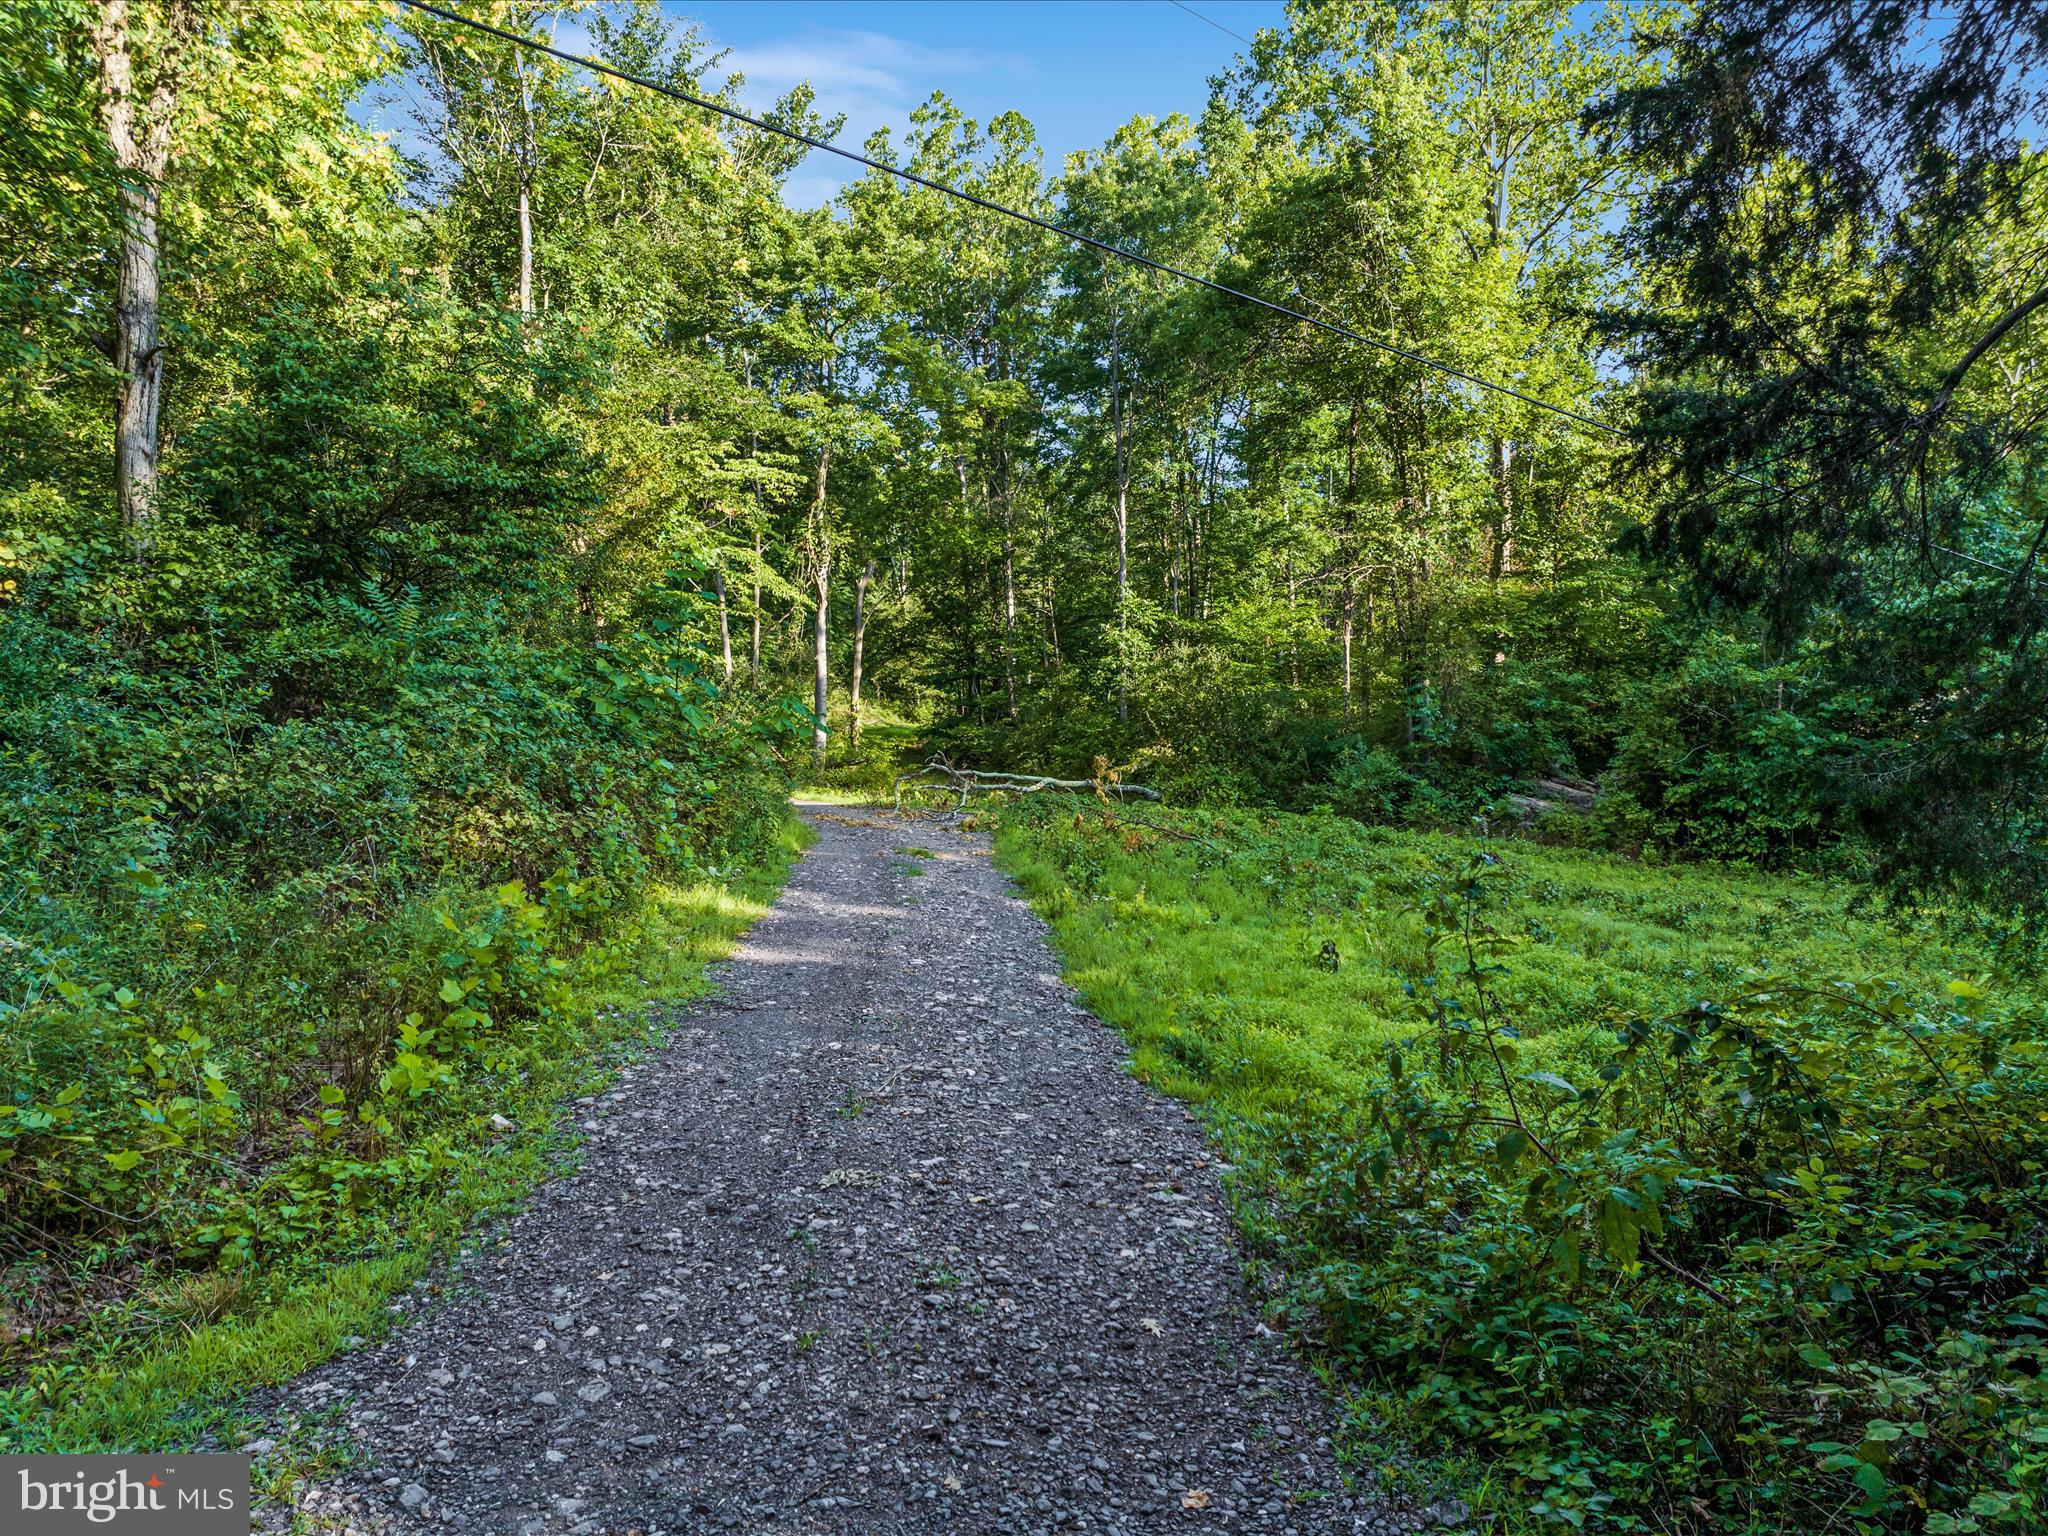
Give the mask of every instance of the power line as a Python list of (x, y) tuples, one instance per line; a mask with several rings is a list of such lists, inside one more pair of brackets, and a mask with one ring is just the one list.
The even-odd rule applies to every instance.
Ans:
[(1603, 421), (1297, 309), (1230, 286), (898, 167), (888, 164), (718, 102), (613, 67), (420, 0), (398, 0), (408, 8), (633, 85), (828, 153), (996, 214), (1043, 229), (1062, 238), (1297, 321), (1558, 416), (1592, 432), (1626, 441), (1630, 434)]
[(1247, 38), (1198, 11), (1181, 0), (1168, 0), (1174, 6), (1219, 31), (1238, 40), (1248, 46), (1252, 46), (1252, 40)]
[[(719, 103), (453, 12), (424, 0), (398, 0), (404, 6), (497, 39), (549, 55), (567, 63), (652, 91), (923, 187), (959, 201), (1044, 230), (1065, 239), (1334, 334), (1549, 413), (1589, 431), (1629, 443), (1637, 440), (1629, 431), (1303, 311), (1230, 286), (1012, 208)], [(1724, 469), (1718, 473), (1755, 488), (1797, 494), (1744, 470)], [(1930, 544), (1935, 550), (1978, 566), (2016, 576), (2017, 572), (1942, 545)], [(1171, 2), (1208, 22), (1178, 0)]]

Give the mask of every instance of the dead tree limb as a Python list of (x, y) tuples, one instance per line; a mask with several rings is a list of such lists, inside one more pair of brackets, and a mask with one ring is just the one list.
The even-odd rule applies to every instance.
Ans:
[(894, 782), (894, 803), (900, 811), (903, 791), (908, 788), (934, 787), (958, 794), (956, 809), (964, 809), (971, 793), (1002, 793), (1029, 794), (1050, 790), (1094, 794), (1103, 798), (1160, 800), (1158, 790), (1111, 779), (1062, 779), (1049, 776), (955, 767), (942, 753), (934, 755), (924, 766), (898, 775)]

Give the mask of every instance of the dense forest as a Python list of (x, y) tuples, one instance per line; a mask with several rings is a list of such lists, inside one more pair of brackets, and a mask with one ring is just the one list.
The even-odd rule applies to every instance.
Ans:
[[(1861, 917), (1938, 931), (2031, 978), (2048, 894), (2048, 9), (2034, 0), (1295, 0), (1215, 81), (1201, 117), (1134, 117), (1101, 147), (1050, 164), (1030, 122), (969, 120), (941, 91), (825, 207), (794, 206), (786, 182), (833, 137), (808, 88), (754, 101), (675, 6), (523, 0), (451, 7), (616, 72), (599, 73), (385, 0), (16, 0), (0, 10), (0, 1429), (37, 1425), (118, 1351), (283, 1295), (306, 1264), (372, 1251), (427, 1210), (456, 1230), (492, 1197), (472, 1170), (495, 1118), (539, 1125), (585, 1069), (620, 980), (705, 941), (787, 849), (789, 787), (886, 783), (907, 740), (961, 763), (1123, 778), (1201, 811), (1167, 851), (1288, 814), (1321, 828), (1270, 872), (1275, 901), (1331, 902), (1321, 868), (1380, 857), (1354, 825), (1518, 831), (1643, 862), (1727, 861), (1837, 880)], [(1855, 1204), (1822, 1174), (1779, 1262), (1820, 1297), (1760, 1302), (1743, 1369), (1833, 1372), (1817, 1390), (1863, 1404), (1861, 1438), (1792, 1407), (1703, 1451), (1707, 1431), (1647, 1391), (1655, 1436), (1446, 1388), (1429, 1420), (1493, 1440), (1545, 1514), (1589, 1529), (1767, 1529), (1852, 1509), (1842, 1529), (2021, 1530), (2039, 1513), (2047, 1409), (2038, 1008), (1928, 1015), (1872, 998), (1896, 1049), (1852, 1026), (1896, 1098), (1830, 1102), (1840, 1072), (1715, 1036), (1752, 1074), (1692, 1087), (1766, 1103), (1784, 1172), (1744, 1131), (1719, 1162), (1585, 1153), (1613, 1206), (1573, 1205), (1542, 1133), (1536, 1223), (1607, 1240), (1615, 1276), (1645, 1271), (1656, 1189), (1752, 1163), (1780, 1203), (1816, 1144), (1881, 1168), (1890, 1194)], [(1444, 905), (1416, 956), (1427, 993), (1439, 943), (1472, 957), (1462, 1039), (1498, 1045), (1466, 905)], [(1447, 1146), (1478, 1133), (1419, 1096), (1341, 1132)], [(1919, 1472), (1885, 1480), (1926, 1394), (1979, 1393)], [(1131, 850), (1045, 827), (1031, 859), (1087, 881)], [(1838, 1367), (1831, 1303), (1867, 1310), (1880, 1343)], [(1824, 1245), (1865, 1220), (1918, 1234), (1908, 1257)], [(1407, 1383), (1444, 1356), (1439, 1333), (1359, 1368)], [(1635, 1081), (1644, 1037), (1577, 1064), (1608, 1083)], [(1735, 1220), (1691, 1235), (1723, 1258), (1767, 1237)], [(1950, 1103), (1913, 1133), (1876, 1124), (1900, 1102)], [(1784, 1457), (1844, 1457), (1806, 1499)], [(1580, 1284), (1578, 1237), (1527, 1262)], [(759, 115), (765, 127), (627, 83), (627, 76)], [(365, 128), (368, 100), (409, 103), (411, 127)], [(1865, 1291), (1861, 1271), (1916, 1277), (1910, 1295)]]

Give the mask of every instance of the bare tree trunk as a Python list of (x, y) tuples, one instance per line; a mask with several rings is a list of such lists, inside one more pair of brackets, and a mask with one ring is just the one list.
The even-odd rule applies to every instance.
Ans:
[(821, 570), (815, 574), (814, 659), (814, 718), (813, 737), (814, 765), (821, 769), (826, 765), (829, 741), (828, 711), (829, 691), (828, 623), (829, 615), (829, 572)]
[[(1287, 647), (1290, 688), (1298, 690), (1300, 685), (1298, 647), (1296, 643), (1294, 621), (1298, 603), (1297, 583), (1294, 565), (1294, 534), (1291, 502), (1283, 496), (1282, 505), (1286, 537), (1284, 570), (1289, 618)], [(1281, 453), (1275, 448), (1273, 468), (1275, 486), (1283, 484)]]
[[(759, 460), (758, 433), (750, 424), (749, 437), (749, 460), (754, 512), (753, 564), (751, 582), (751, 629), (750, 680), (758, 686), (761, 669), (762, 611), (763, 516), (761, 487), (758, 470)], [(743, 378), (746, 389), (752, 393), (752, 353), (744, 353), (743, 358)]]
[(829, 664), (828, 636), (831, 541), (824, 521), (831, 447), (820, 446), (817, 473), (809, 518), (810, 556), (816, 598), (814, 628), (815, 648), (813, 745), (815, 766), (822, 769), (826, 763), (828, 746)]
[(522, 169), (518, 195), (519, 256), (518, 293), (518, 308), (521, 315), (531, 314), (533, 307), (532, 299), (533, 275), (532, 226), (529, 184)]
[(1353, 646), (1356, 623), (1356, 574), (1358, 563), (1357, 511), (1358, 507), (1358, 451), (1363, 402), (1354, 397), (1350, 408), (1347, 438), (1347, 456), (1342, 558), (1344, 562), (1342, 595), (1343, 605), (1342, 624), (1344, 709), (1348, 717), (1353, 712), (1355, 696)]
[(1514, 567), (1514, 496), (1511, 475), (1514, 453), (1513, 441), (1497, 437), (1493, 441), (1493, 469), (1498, 503), (1494, 533), (1490, 578), (1496, 582)]
[(1049, 680), (1059, 663), (1056, 603), (1057, 596), (1055, 567), (1057, 563), (1051, 554), (1054, 536), (1052, 511), (1049, 502), (1042, 507), (1042, 528), (1039, 536), (1043, 571), (1042, 622), (1040, 628), (1040, 654), (1041, 669)]
[(521, 108), (521, 141), (518, 162), (519, 177), (517, 199), (519, 264), (518, 277), (518, 306), (521, 316), (531, 314), (533, 310), (533, 238), (531, 208), (531, 193), (535, 155), (532, 97), (522, 51), (514, 49), (514, 65), (519, 83)]
[[(1513, 568), (1514, 506), (1511, 477), (1514, 450), (1512, 441), (1498, 434), (1491, 441), (1493, 475), (1497, 490), (1498, 502), (1489, 579), (1496, 582)], [(1515, 148), (1501, 146), (1497, 128), (1490, 124), (1485, 135), (1484, 151), (1493, 186), (1488, 208), (1488, 230), (1491, 248), (1500, 248), (1510, 217), (1510, 196)], [(1481, 93), (1482, 107), (1489, 107), (1492, 59), (1490, 45), (1482, 51)]]
[(1354, 701), (1353, 646), (1355, 623), (1355, 596), (1347, 591), (1345, 598), (1345, 607), (1341, 625), (1344, 704), (1347, 715), (1353, 713)]
[(1129, 474), (1121, 387), (1120, 312), (1113, 307), (1112, 324), (1111, 390), (1116, 488), (1114, 510), (1117, 544), (1116, 604), (1119, 642), (1117, 711), (1120, 723), (1128, 720), (1128, 694), (1125, 670), (1127, 660), (1123, 643), (1126, 634), (1127, 618), (1129, 512), (1128, 507)]
[(999, 427), (996, 434), (995, 481), (1001, 527), (1001, 555), (1004, 613), (1003, 661), (1008, 715), (1013, 721), (1018, 714), (1015, 660), (1017, 617), (1014, 516), (1007, 444)]
[(755, 532), (751, 603), (751, 631), (750, 676), (758, 684), (761, 668), (762, 634), (762, 586), (761, 575), (763, 555), (763, 537), (758, 525)]
[(853, 637), (850, 677), (850, 712), (849, 755), (857, 755), (861, 720), (861, 701), (864, 667), (864, 639), (867, 616), (865, 594), (873, 577), (875, 562), (871, 557), (864, 564), (856, 580)]
[(121, 523), (139, 543), (149, 518), (158, 472), (158, 436), (162, 395), (162, 367), (159, 222), (162, 184), (168, 167), (185, 51), (198, 30), (197, 6), (190, 0), (169, 0), (152, 80), (146, 92), (137, 82), (128, 0), (101, 0), (99, 18), (90, 33), (101, 76), (100, 114), (120, 176), (121, 240), (115, 303), (115, 365), (119, 378), (115, 426), (117, 507)]
[(722, 569), (714, 568), (713, 578), (718, 604), (723, 676), (725, 682), (730, 683), (734, 672), (729, 613), (725, 577)]

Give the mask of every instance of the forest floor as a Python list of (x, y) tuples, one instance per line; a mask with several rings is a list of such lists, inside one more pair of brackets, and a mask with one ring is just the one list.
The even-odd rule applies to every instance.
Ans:
[(986, 837), (946, 820), (803, 806), (821, 836), (725, 971), (721, 996), (677, 1012), (670, 1041), (583, 1109), (581, 1167), (549, 1184), (461, 1273), (406, 1298), (411, 1320), (382, 1343), (322, 1365), (259, 1406), (279, 1442), (328, 1442), (327, 1473), (300, 1484), (274, 1515), (305, 1531), (527, 1533), (1156, 1531), (1398, 1532), (1430, 1523), (1348, 1485), (1337, 1463), (1327, 1398), (1303, 1362), (1261, 1324), (1245, 1290), (1217, 1163), (1191, 1112), (1129, 1076), (1124, 1041), (1083, 1009), (1062, 982), (1043, 927), (989, 862)]

